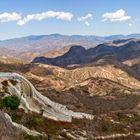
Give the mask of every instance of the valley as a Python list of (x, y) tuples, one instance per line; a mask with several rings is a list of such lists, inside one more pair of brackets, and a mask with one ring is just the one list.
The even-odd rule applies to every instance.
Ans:
[[(32, 62), (22, 61), (17, 56), (16, 60), (10, 52), (5, 59), (1, 58), (0, 67), (0, 84), (1, 82), (0, 91), (0, 106), (1, 110), (0, 115), (0, 120), (4, 120), (4, 124), (0, 124), (13, 133), (16, 129), (17, 133), (14, 135), (2, 131), (1, 134), (7, 137), (16, 138), (18, 140), (31, 138), (34, 140), (48, 140), (46, 139), (55, 140), (88, 140), (105, 139), (110, 140), (114, 138), (118, 140), (125, 139), (139, 139), (140, 135), (140, 84), (139, 67), (140, 63), (139, 61), (140, 43), (139, 39), (130, 38), (130, 39), (123, 38), (100, 44), (88, 49), (78, 45), (72, 45), (64, 46), (61, 48), (43, 52), (45, 56), (38, 55), (32, 59)], [(14, 110), (6, 107), (3, 103), (4, 98), (8, 96), (12, 96), (15, 95), (20, 99), (20, 106)], [(11, 121), (7, 118), (11, 117)]]

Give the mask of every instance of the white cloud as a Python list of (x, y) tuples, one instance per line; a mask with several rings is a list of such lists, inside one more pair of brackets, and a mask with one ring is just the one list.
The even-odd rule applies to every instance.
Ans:
[(130, 23), (128, 25), (129, 27), (133, 27), (131, 26), (134, 24)]
[(82, 16), (77, 19), (79, 21), (86, 21), (90, 19), (92, 19), (93, 15), (89, 13), (85, 16)]
[(15, 12), (11, 13), (5, 13), (7, 12), (0, 14), (0, 22), (7, 22), (12, 21), (16, 21), (20, 19), (21, 19), (21, 15)]
[(78, 21), (80, 22), (84, 22), (85, 25), (90, 26), (89, 19), (90, 21), (93, 17), (94, 16), (90, 13), (89, 12), (86, 16), (82, 16), (77, 18)]
[(35, 14), (28, 15), (24, 18), (18, 21), (17, 24), (18, 25), (22, 26), (23, 25), (24, 25), (30, 21), (35, 20), (39, 21), (49, 18), (55, 18), (60, 20), (71, 21), (73, 17), (73, 14), (68, 12), (61, 12), (47, 11), (48, 12), (44, 12)]
[(112, 22), (118, 22), (125, 21), (131, 19), (131, 16), (129, 16), (125, 15), (125, 11), (123, 9), (119, 9), (121, 10), (117, 10), (116, 12), (108, 12), (103, 14), (102, 17), (104, 18), (103, 21), (107, 21), (108, 20)]
[(90, 23), (87, 21), (85, 21), (85, 25), (90, 26)]

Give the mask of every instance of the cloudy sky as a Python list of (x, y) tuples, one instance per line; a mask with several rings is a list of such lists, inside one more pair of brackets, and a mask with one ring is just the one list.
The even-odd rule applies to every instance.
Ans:
[(123, 34), (140, 33), (140, 0), (4, 0), (0, 2), (0, 39), (5, 39), (24, 36), (28, 35), (49, 34), (58, 33), (63, 34), (67, 34), (72, 35), (70, 34), (93, 35), (98, 35), (105, 36), (103, 35)]

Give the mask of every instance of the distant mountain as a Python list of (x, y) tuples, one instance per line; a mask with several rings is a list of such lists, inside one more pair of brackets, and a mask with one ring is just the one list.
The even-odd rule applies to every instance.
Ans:
[(119, 40), (113, 41), (110, 43), (106, 43), (98, 45), (95, 48), (91, 48), (86, 50), (84, 47), (80, 46), (72, 46), (68, 52), (61, 56), (54, 58), (52, 58), (38, 57), (33, 60), (33, 63), (42, 63), (54, 65), (64, 67), (75, 64), (86, 64), (95, 62), (98, 60), (106, 58), (107, 59), (112, 59), (121, 62), (131, 59), (137, 56), (140, 56), (140, 40), (134, 39), (126, 39), (124, 40)]
[[(34, 57), (43, 56), (47, 56), (44, 54), (46, 54), (51, 51), (52, 55), (53, 54), (52, 50), (56, 51), (59, 49), (63, 50), (63, 47), (67, 46), (78, 45), (82, 46), (86, 48), (92, 48), (102, 43), (118, 39), (125, 39), (136, 38), (140, 39), (140, 34), (134, 34), (126, 36), (122, 35), (116, 35), (104, 37), (97, 36), (91, 35), (68, 35), (53, 34), (49, 35), (35, 35), (19, 38), (12, 39), (0, 41), (0, 51), (1, 53), (2, 51), (1, 49), (6, 48), (7, 51), (3, 54), (7, 54), (7, 53), (11, 56), (17, 58), (21, 60), (27, 61), (31, 61)], [(57, 54), (57, 55), (59, 56), (58, 52)]]

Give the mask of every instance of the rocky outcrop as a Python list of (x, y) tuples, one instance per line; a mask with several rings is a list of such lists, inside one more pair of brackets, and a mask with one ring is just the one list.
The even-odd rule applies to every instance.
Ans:
[(31, 130), (27, 128), (22, 125), (18, 124), (14, 122), (13, 123), (9, 115), (0, 111), (0, 140), (21, 140), (23, 136), (23, 134), (28, 134), (33, 136), (37, 136), (41, 135), (41, 134), (35, 131)]
[(10, 121), (6, 118), (4, 113), (0, 111), (0, 140), (20, 140), (19, 137), (20, 139), (20, 135), (22, 131), (14, 126)]
[(17, 130), (17, 132), (18, 132), (22, 133), (20, 132), (24, 133), (29, 134), (27, 135), (37, 136), (41, 135), (40, 136), (42, 135), (38, 132), (33, 130), (31, 130), (20, 124), (18, 124), (12, 121), (11, 117), (7, 114), (6, 113), (4, 114), (6, 119), (7, 119), (7, 122), (11, 123), (12, 126), (13, 124), (13, 128), (14, 126)]

